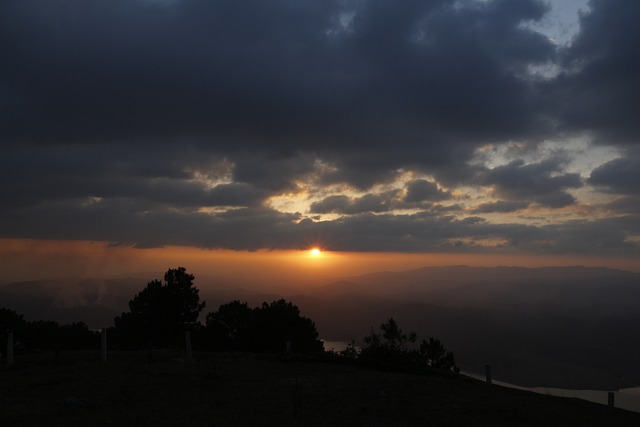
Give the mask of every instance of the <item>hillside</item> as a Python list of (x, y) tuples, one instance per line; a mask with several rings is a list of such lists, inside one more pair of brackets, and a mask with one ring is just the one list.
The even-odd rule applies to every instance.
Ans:
[[(283, 297), (299, 306), (303, 315), (314, 320), (321, 338), (331, 340), (361, 340), (368, 332), (393, 316), (404, 330), (417, 332), (420, 338), (437, 337), (455, 354), (459, 366), (469, 372), (482, 372), (486, 363), (494, 365), (496, 379), (527, 386), (599, 389), (615, 389), (640, 385), (640, 342), (636, 339), (640, 329), (640, 274), (603, 268), (567, 267), (539, 268), (486, 268), (453, 266), (426, 268), (401, 272), (386, 272), (346, 278), (321, 287), (289, 289), (240, 283), (227, 278), (196, 278), (196, 285), (207, 305), (203, 314), (216, 310), (219, 304), (237, 299), (254, 306)], [(115, 316), (126, 310), (128, 300), (154, 276), (145, 278), (139, 276), (77, 281), (50, 281), (14, 283), (0, 287), (0, 302), (25, 315), (28, 320), (49, 319), (65, 322), (83, 320), (95, 328), (111, 325)]]
[(640, 424), (640, 414), (574, 399), (559, 398), (504, 388), (463, 377), (424, 376), (373, 371), (355, 366), (303, 360), (295, 356), (227, 354), (198, 354), (192, 366), (185, 365), (179, 354), (155, 353), (153, 364), (146, 361), (146, 353), (123, 353), (110, 354), (111, 359), (105, 364), (98, 362), (94, 353), (68, 353), (55, 363), (49, 354), (24, 358), (10, 370), (5, 366), (0, 367), (0, 403), (3, 409), (3, 426), (101, 426), (124, 425), (147, 426), (273, 426), (333, 426), (338, 425), (397, 426), (440, 425), (455, 426), (627, 426)]

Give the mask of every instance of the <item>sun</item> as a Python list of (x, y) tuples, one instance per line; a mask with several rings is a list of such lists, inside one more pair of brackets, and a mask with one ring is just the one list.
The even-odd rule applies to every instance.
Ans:
[(311, 256), (316, 257), (320, 256), (321, 252), (322, 251), (318, 248), (312, 248), (310, 251)]

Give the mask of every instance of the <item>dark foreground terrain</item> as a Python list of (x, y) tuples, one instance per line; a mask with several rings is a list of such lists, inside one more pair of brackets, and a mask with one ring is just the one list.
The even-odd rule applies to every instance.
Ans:
[(95, 353), (63, 353), (56, 361), (52, 354), (20, 357), (13, 366), (0, 365), (0, 425), (5, 426), (318, 426), (342, 425), (359, 426), (475, 426), (625, 426), (640, 425), (640, 414), (573, 399), (559, 398), (488, 385), (465, 377), (424, 376), (374, 371), (351, 365), (304, 360), (295, 356), (228, 354), (198, 354), (193, 364), (185, 364), (180, 355), (166, 352), (154, 353), (150, 363), (147, 353), (122, 352), (110, 354), (110, 361), (102, 364)]

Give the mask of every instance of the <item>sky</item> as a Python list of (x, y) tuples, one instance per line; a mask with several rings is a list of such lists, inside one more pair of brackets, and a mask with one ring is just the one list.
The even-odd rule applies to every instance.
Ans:
[(567, 264), (602, 265), (638, 270), (640, 247), (640, 35), (640, 2), (633, 0), (405, 0), (246, 0), (5, 0), (0, 3), (0, 219), (0, 261), (5, 279), (60, 274), (120, 273), (153, 264), (214, 264), (224, 273), (227, 258), (260, 271), (261, 259), (281, 257), (280, 269), (290, 269), (312, 247), (321, 247), (324, 259), (342, 259), (342, 272), (436, 264)]

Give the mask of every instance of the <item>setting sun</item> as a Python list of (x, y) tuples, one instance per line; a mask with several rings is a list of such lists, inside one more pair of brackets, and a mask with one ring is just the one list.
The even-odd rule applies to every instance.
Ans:
[(321, 250), (318, 248), (315, 248), (311, 249), (310, 253), (313, 257), (317, 257), (321, 254)]

